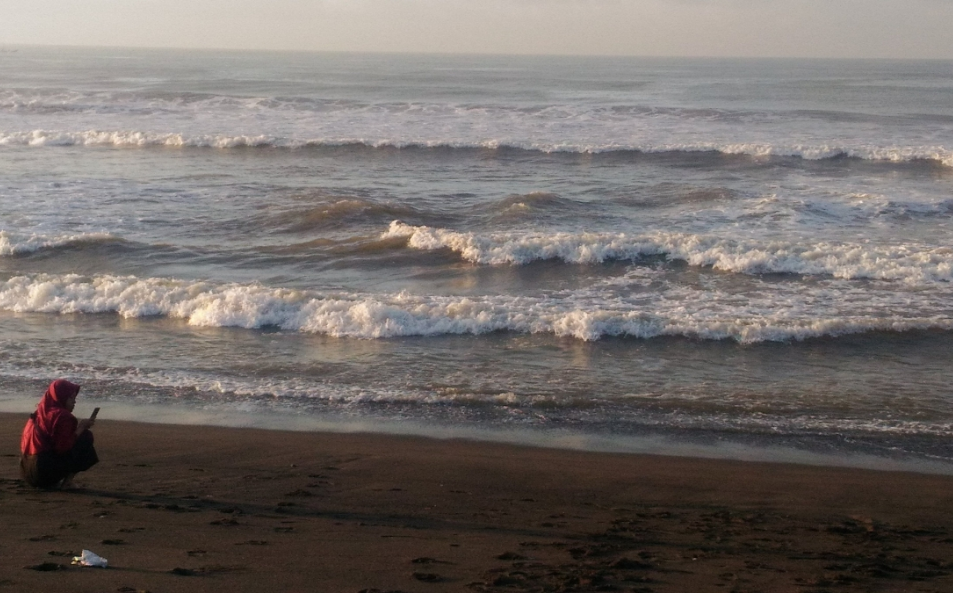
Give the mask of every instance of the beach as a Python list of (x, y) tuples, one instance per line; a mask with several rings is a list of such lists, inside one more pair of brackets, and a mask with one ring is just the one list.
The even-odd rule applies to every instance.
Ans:
[[(19, 482), (17, 442), (24, 416), (4, 413), (0, 418), (4, 441), (0, 469), (0, 511), (4, 528), (0, 544), (0, 591), (113, 591), (405, 591), (953, 591), (953, 477), (844, 468), (560, 450), (462, 440), (368, 434), (336, 434), (134, 423), (101, 419), (95, 428), (100, 464), (78, 477), (79, 491), (39, 492)], [(109, 560), (108, 569), (69, 565), (85, 548)]]
[[(0, 490), (0, 592), (328, 591), (333, 592), (652, 591), (953, 591), (953, 250), (953, 61), (380, 54), (22, 46), (0, 59)], [(56, 377), (82, 385), (76, 417), (102, 409), (95, 431), (101, 463), (78, 479), (78, 492), (37, 492), (19, 483), (17, 442), (26, 416)], [(70, 565), (84, 549), (109, 559), (106, 570)]]

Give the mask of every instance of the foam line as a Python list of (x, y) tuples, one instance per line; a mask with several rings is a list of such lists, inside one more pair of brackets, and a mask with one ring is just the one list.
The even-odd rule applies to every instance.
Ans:
[(540, 260), (559, 260), (574, 264), (595, 264), (613, 260), (636, 261), (647, 256), (661, 255), (697, 266), (708, 266), (721, 271), (745, 274), (778, 274), (823, 275), (846, 279), (872, 279), (898, 281), (915, 284), (953, 281), (953, 248), (923, 248), (910, 244), (886, 246), (825, 242), (807, 244), (777, 241), (736, 240), (690, 234), (654, 232), (643, 235), (618, 233), (484, 233), (460, 232), (447, 229), (408, 225), (394, 220), (381, 238), (406, 237), (409, 247), (422, 250), (450, 249), (469, 262), (491, 265), (523, 265)]
[[(904, 295), (863, 296), (859, 302), (851, 302), (849, 292), (836, 297), (837, 307), (833, 309), (830, 289), (784, 295), (785, 302), (738, 299), (735, 295), (712, 291), (705, 294), (668, 294), (629, 302), (595, 296), (587, 292), (569, 292), (539, 296), (461, 296), (394, 294), (332, 293), (266, 287), (258, 284), (232, 284), (127, 276), (37, 275), (14, 277), (0, 283), (0, 310), (55, 314), (112, 313), (129, 318), (160, 316), (182, 319), (193, 326), (257, 328), (274, 327), (289, 331), (368, 339), (456, 334), (480, 335), (493, 332), (544, 333), (590, 341), (612, 336), (643, 338), (674, 336), (716, 340), (729, 339), (744, 343), (793, 340), (876, 331), (905, 331), (917, 329), (953, 329), (953, 319), (941, 314), (942, 306), (907, 316), (893, 314)], [(943, 294), (935, 298), (946, 303)]]
[(164, 147), (233, 149), (238, 148), (277, 148), (292, 149), (353, 146), (370, 148), (479, 149), (506, 149), (550, 153), (568, 153), (591, 154), (629, 152), (651, 154), (678, 153), (712, 153), (758, 157), (788, 157), (809, 160), (825, 160), (845, 157), (869, 161), (904, 163), (927, 161), (953, 168), (953, 151), (943, 146), (926, 146), (827, 145), (698, 142), (692, 143), (609, 143), (521, 141), (491, 139), (475, 140), (441, 138), (396, 140), (391, 138), (368, 139), (363, 137), (337, 136), (318, 138), (295, 138), (263, 134), (257, 135), (197, 134), (127, 130), (99, 130), (69, 131), (40, 129), (29, 131), (0, 131), (0, 145), (41, 147), (58, 146)]

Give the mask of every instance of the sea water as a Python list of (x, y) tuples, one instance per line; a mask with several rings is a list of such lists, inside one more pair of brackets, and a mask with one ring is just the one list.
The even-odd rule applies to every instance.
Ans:
[(50, 379), (63, 376), (82, 384), (85, 402), (114, 417), (480, 437), (593, 448), (768, 458), (881, 460), (880, 465), (953, 469), (953, 62), (749, 60), (257, 53), (19, 47), (0, 51), (0, 392), (4, 409), (30, 410)]

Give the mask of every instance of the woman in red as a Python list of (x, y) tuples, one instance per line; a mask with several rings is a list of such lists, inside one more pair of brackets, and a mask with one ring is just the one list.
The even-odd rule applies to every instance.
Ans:
[(95, 421), (91, 419), (77, 420), (72, 413), (80, 386), (59, 378), (52, 382), (39, 403), (36, 412), (31, 415), (25, 426), (21, 440), (21, 475), (26, 482), (35, 487), (48, 489), (53, 488), (67, 489), (73, 486), (72, 480), (76, 473), (87, 470), (99, 461), (93, 445), (93, 436), (90, 430)]

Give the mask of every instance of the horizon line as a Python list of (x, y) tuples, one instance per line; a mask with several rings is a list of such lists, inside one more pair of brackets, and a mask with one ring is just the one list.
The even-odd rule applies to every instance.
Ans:
[(40, 43), (10, 43), (0, 42), (0, 53), (15, 53), (22, 48), (45, 48), (117, 50), (177, 51), (254, 53), (319, 54), (339, 54), (393, 56), (492, 57), (541, 58), (609, 58), (664, 59), (731, 60), (796, 60), (841, 61), (953, 62), (953, 57), (912, 57), (777, 55), (748, 56), (744, 55), (654, 54), (596, 53), (536, 53), (445, 51), (432, 51), (329, 49), (252, 48), (143, 45), (52, 44)]

